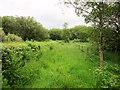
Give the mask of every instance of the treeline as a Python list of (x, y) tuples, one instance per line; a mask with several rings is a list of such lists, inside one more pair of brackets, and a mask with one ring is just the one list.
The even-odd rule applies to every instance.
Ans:
[(89, 29), (91, 29), (91, 27), (83, 26), (76, 26), (73, 28), (68, 29), (64, 29), (54, 28), (49, 30), (44, 27), (32, 17), (25, 17), (23, 16), (19, 17), (15, 16), (17, 17), (11, 16), (3, 16), (2, 18), (1, 16), (2, 22), (2, 28), (0, 30), (1, 35), (2, 39), (3, 42), (8, 41), (15, 41), (30, 40), (43, 41), (47, 39), (58, 40), (69, 40), (80, 39), (80, 41), (89, 41), (87, 40), (89, 35), (88, 34)]
[[(98, 43), (99, 39), (99, 29), (89, 26), (83, 26), (79, 25), (81, 26), (76, 26), (72, 28), (68, 29), (63, 29), (63, 30), (58, 28), (49, 30), (50, 39), (55, 40), (64, 40), (65, 42), (69, 42), (69, 40), (72, 40), (80, 42), (94, 42), (98, 44), (99, 42)], [(105, 39), (103, 41), (104, 45), (104, 49), (107, 50), (118, 52), (120, 51), (120, 42), (119, 44), (120, 40), (120, 31), (112, 28), (106, 28), (102, 31), (104, 32), (103, 38)]]
[(72, 28), (66, 29), (52, 28), (54, 29), (49, 30), (50, 39), (55, 40), (63, 40), (67, 42), (68, 41), (69, 43), (69, 40), (76, 40), (76, 39), (82, 42), (88, 42), (90, 37), (90, 34), (93, 29), (92, 27), (88, 26), (78, 25), (80, 26), (76, 26)]
[[(32, 17), (22, 17), (24, 16), (19, 17), (15, 16), (17, 17), (11, 16), (3, 16), (2, 19), (2, 27), (5, 34), (6, 35), (8, 35), (10, 32), (10, 34), (14, 34), (18, 36), (19, 37), (21, 37), (24, 41), (27, 40), (31, 40), (31, 39), (39, 41), (44, 40), (47, 38), (48, 38), (48, 32), (46, 28), (45, 28), (38, 22)], [(3, 38), (3, 42), (4, 40), (4, 36), (2, 36)]]
[[(97, 42), (98, 44), (99, 38), (99, 29), (95, 28), (95, 27), (79, 25), (72, 28), (63, 28), (65, 29), (54, 28), (49, 30), (44, 27), (32, 17), (28, 17), (20, 16), (22, 17), (15, 16), (17, 17), (11, 16), (3, 16), (2, 18), (1, 16), (2, 22), (2, 28), (0, 30), (0, 37), (3, 39), (0, 39), (4, 42), (13, 41), (22, 41), (31, 40), (42, 41), (50, 39), (55, 40), (62, 40), (66, 42), (70, 42), (68, 41), (72, 40), (80, 42)], [(103, 39), (104, 38), (103, 42), (104, 44), (104, 48), (107, 50), (115, 51), (120, 51), (120, 31), (109, 27), (110, 28), (106, 28), (102, 31), (104, 31)]]

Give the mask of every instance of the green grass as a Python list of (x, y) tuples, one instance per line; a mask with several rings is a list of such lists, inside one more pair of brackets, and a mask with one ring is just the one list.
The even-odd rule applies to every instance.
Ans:
[(94, 72), (95, 69), (98, 68), (99, 64), (99, 57), (98, 59), (97, 55), (91, 56), (91, 51), (95, 51), (94, 47), (87, 51), (86, 47), (91, 47), (93, 46), (89, 43), (75, 43), (71, 42), (69, 43), (65, 43), (61, 41), (49, 41), (47, 42), (32, 42), (14, 43), (3, 43), (3, 46), (8, 46), (12, 45), (17, 46), (25, 46), (29, 43), (33, 43), (36, 45), (41, 45), (42, 57), (37, 61), (31, 59), (31, 61), (24, 66), (20, 71), (21, 74), (27, 76), (29, 76), (28, 77), (30, 81), (24, 85), (23, 86), (19, 85), (19, 87), (30, 88), (95, 88), (96, 86), (96, 80)]

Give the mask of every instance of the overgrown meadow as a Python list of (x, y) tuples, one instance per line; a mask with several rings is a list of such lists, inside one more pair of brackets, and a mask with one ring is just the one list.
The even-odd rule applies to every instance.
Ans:
[[(39, 42), (35, 41), (17, 42), (3, 43), (3, 47), (2, 54), (3, 52), (2, 65), (2, 78), (3, 76), (2, 82), (3, 88), (104, 88), (113, 87), (115, 88), (120, 86), (119, 79), (119, 67), (118, 61), (120, 58), (120, 56), (115, 54), (108, 53), (106, 52), (107, 56), (111, 56), (110, 57), (106, 57), (104, 65), (105, 66), (103, 70), (99, 69), (99, 57), (98, 50), (95, 44), (89, 43), (82, 43), (74, 41), (70, 41), (69, 43), (65, 43), (65, 42), (60, 40), (56, 41), (54, 41), (50, 40), (50, 41)], [(113, 58), (115, 62), (113, 64)]]

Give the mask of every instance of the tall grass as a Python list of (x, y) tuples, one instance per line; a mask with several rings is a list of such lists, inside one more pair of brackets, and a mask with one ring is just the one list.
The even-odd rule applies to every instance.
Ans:
[[(57, 41), (39, 42), (32, 42), (26, 41), (28, 42), (23, 42), (22, 44), (18, 43), (14, 44), (16, 47), (20, 45), (26, 46), (28, 44), (40, 45), (41, 47), (41, 49), (42, 55), (40, 59), (36, 61), (31, 58), (30, 62), (27, 63), (19, 72), (21, 75), (26, 76), (26, 77), (28, 81), (23, 82), (19, 83), (18, 87), (27, 88), (96, 88), (96, 81), (97, 81), (95, 73), (95, 69), (99, 67), (99, 57), (97, 52), (97, 48), (93, 45), (89, 43), (83, 43), (73, 42), (65, 43), (61, 41)], [(7, 46), (7, 44), (2, 44), (5, 46)]]

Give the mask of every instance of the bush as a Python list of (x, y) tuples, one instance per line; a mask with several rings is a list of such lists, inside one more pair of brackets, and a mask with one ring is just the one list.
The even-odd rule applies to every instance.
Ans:
[(6, 87), (16, 87), (21, 84), (22, 85), (28, 82), (30, 82), (30, 80), (29, 76), (27, 76), (23, 75), (20, 71), (30, 60), (35, 60), (35, 61), (39, 60), (42, 54), (41, 49), (40, 51), (40, 46), (37, 46), (30, 44), (29, 43), (27, 47), (3, 47), (2, 54), (2, 68), (3, 82), (3, 86)]
[(9, 34), (3, 37), (5, 38), (2, 38), (2, 41), (5, 42), (16, 42), (14, 41), (19, 42), (23, 41), (21, 37), (17, 36), (18, 35), (7, 33)]
[[(111, 68), (109, 67), (110, 68), (106, 67), (104, 68), (101, 69), (101, 68), (96, 69), (95, 71), (97, 82), (96, 81), (96, 86), (99, 88), (120, 88), (120, 74), (119, 76), (120, 72), (119, 67), (115, 67), (114, 70), (115, 71), (117, 71), (118, 72), (119, 70), (119, 75), (118, 73), (116, 74), (115, 72), (111, 72), (109, 69)], [(117, 68), (117, 69), (116, 70), (116, 68)]]
[(12, 41), (22, 41), (22, 38), (14, 34), (7, 33), (9, 34), (7, 35), (11, 42)]
[(18, 42), (23, 41), (21, 37), (17, 36), (18, 35), (8, 33), (8, 35), (6, 35), (4, 31), (3, 32), (2, 28), (0, 28), (0, 41), (5, 42), (9, 42), (13, 41), (11, 42), (17, 41)]

